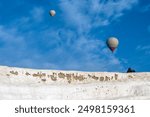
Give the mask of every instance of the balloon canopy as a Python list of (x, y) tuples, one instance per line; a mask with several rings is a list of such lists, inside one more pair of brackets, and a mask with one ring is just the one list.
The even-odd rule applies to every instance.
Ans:
[(107, 45), (109, 49), (113, 52), (114, 52), (114, 51), (118, 46), (119, 42), (117, 38), (113, 37), (110, 37), (106, 42)]
[(55, 10), (50, 10), (49, 12), (50, 16), (55, 16), (56, 13)]

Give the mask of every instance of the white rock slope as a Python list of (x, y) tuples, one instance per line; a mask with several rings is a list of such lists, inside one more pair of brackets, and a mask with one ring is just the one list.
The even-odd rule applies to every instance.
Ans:
[(91, 72), (69, 71), (62, 71), (56, 70), (58, 71), (50, 70), (39, 70), (19, 68), (0, 66), (0, 99), (55, 99), (150, 99), (150, 73), (146, 72), (140, 73), (125, 73), (105, 72)]

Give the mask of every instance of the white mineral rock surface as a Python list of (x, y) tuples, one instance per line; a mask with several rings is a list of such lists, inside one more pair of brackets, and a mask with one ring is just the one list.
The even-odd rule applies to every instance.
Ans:
[(0, 66), (0, 98), (1, 100), (6, 99), (62, 99), (98, 99), (150, 99), (150, 72), (130, 73), (105, 72), (90, 72), (70, 71), (48, 70), (40, 70), (20, 68), (8, 67), (4, 66)]

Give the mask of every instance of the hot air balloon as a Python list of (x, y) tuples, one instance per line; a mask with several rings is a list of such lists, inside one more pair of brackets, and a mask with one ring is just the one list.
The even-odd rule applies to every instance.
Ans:
[(56, 13), (55, 10), (50, 10), (49, 12), (50, 16), (55, 16)]
[(119, 43), (118, 39), (114, 37), (110, 37), (106, 42), (107, 45), (109, 49), (113, 52), (114, 52), (114, 51), (117, 47)]

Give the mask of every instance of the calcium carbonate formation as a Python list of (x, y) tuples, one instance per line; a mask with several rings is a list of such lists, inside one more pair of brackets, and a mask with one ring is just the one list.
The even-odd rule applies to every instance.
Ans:
[(107, 72), (91, 72), (71, 71), (49, 70), (40, 70), (20, 68), (8, 67), (0, 66), (0, 99), (150, 99), (150, 73), (146, 72), (140, 73), (127, 73)]

